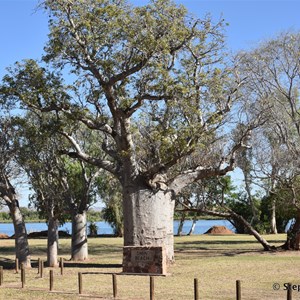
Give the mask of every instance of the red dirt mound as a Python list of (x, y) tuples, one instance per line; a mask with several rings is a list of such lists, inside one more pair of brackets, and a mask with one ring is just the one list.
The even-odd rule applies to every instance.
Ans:
[(233, 232), (226, 227), (224, 226), (214, 226), (212, 227), (206, 232), (203, 234), (221, 234), (219, 235), (226, 234), (234, 234), (234, 232)]
[(10, 237), (6, 234), (4, 234), (0, 233), (0, 239), (6, 239)]

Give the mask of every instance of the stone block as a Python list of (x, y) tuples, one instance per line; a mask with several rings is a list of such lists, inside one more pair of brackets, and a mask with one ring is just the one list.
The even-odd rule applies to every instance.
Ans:
[(123, 249), (123, 273), (137, 273), (152, 274), (156, 274), (167, 275), (167, 269), (165, 249), (162, 247), (158, 247), (125, 246)]

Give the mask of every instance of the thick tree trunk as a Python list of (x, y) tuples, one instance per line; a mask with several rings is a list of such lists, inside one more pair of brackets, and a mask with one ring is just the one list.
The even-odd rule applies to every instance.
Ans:
[(88, 253), (87, 232), (87, 220), (86, 211), (81, 212), (83, 213), (75, 213), (72, 217), (72, 235), (71, 256), (71, 260), (78, 261), (82, 261), (88, 259)]
[(161, 246), (165, 247), (167, 260), (168, 264), (174, 262), (174, 248), (173, 244), (174, 240), (173, 233), (173, 218), (175, 201), (172, 201), (171, 192), (164, 190), (152, 190), (146, 187), (141, 187), (132, 184), (130, 187), (123, 187), (123, 201), (124, 223), (124, 246)]
[(48, 232), (47, 251), (47, 262), (49, 267), (57, 267), (58, 265), (58, 229), (59, 223), (57, 219), (53, 218), (49, 218), (48, 223)]
[(16, 258), (18, 258), (20, 264), (24, 263), (25, 267), (30, 268), (31, 266), (31, 260), (29, 251), (29, 247), (26, 228), (24, 220), (22, 214), (20, 210), (19, 205), (17, 200), (15, 200), (8, 204), (9, 210), (12, 217), (14, 227), (15, 237), (15, 244)]
[(298, 208), (295, 221), (289, 230), (287, 234), (287, 239), (285, 243), (281, 246), (282, 249), (289, 250), (299, 250), (300, 248), (300, 211)]

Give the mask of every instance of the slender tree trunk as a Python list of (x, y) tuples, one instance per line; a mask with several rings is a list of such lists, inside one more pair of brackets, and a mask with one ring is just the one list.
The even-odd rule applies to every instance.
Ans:
[(248, 196), (248, 200), (251, 207), (252, 214), (251, 225), (256, 225), (259, 221), (257, 209), (254, 202), (251, 191), (251, 182), (250, 175), (249, 171), (244, 170), (243, 173), (244, 173), (245, 181), (245, 189)]
[(177, 232), (177, 235), (180, 236), (182, 235), (182, 233), (184, 222), (186, 218), (186, 212), (182, 212), (181, 215), (181, 216)]
[(114, 228), (116, 236), (121, 237), (123, 237), (123, 223), (122, 214), (123, 216), (122, 210), (121, 210), (119, 205), (116, 203), (117, 204), (113, 204), (113, 208), (115, 216), (115, 221)]
[(192, 235), (195, 229), (196, 224), (197, 220), (197, 214), (195, 214), (193, 218), (193, 220), (192, 225), (188, 234), (189, 236)]
[(123, 232), (123, 224), (117, 224), (116, 228), (116, 232), (115, 233), (117, 237), (123, 237), (124, 233)]
[(271, 250), (276, 250), (276, 247), (275, 247), (271, 245), (253, 228), (250, 223), (249, 223), (241, 216), (230, 209), (223, 207), (224, 208), (225, 208), (227, 212), (209, 211), (211, 210), (201, 209), (186, 209), (189, 211), (199, 212), (214, 216), (222, 217), (228, 219), (234, 219), (242, 223), (248, 230), (256, 239), (259, 243), (263, 246), (264, 250), (270, 251)]
[(161, 246), (165, 247), (167, 262), (171, 264), (174, 260), (174, 248), (173, 244), (174, 240), (173, 233), (173, 218), (175, 201), (173, 201), (171, 192), (164, 190), (159, 190), (155, 191), (145, 186), (138, 186), (136, 183), (123, 187), (123, 201), (124, 223), (124, 246)]
[(22, 214), (20, 210), (18, 201), (14, 200), (8, 204), (9, 210), (12, 217), (14, 227), (15, 237), (15, 244), (16, 258), (18, 258), (20, 264), (23, 263), (28, 268), (32, 267), (31, 266), (31, 260), (29, 251), (29, 247), (27, 233), (25, 223)]
[(269, 233), (273, 234), (277, 234), (279, 232), (277, 232), (276, 215), (276, 200), (274, 199), (272, 199), (271, 212), (271, 218), (270, 222), (271, 232)]
[(276, 218), (276, 197), (274, 197), (275, 195), (273, 192), (275, 188), (276, 184), (275, 180), (277, 172), (278, 172), (278, 168), (276, 164), (272, 164), (271, 180), (270, 184), (269, 195), (271, 198), (271, 211), (270, 228), (271, 226), (270, 233), (272, 234), (276, 234), (278, 233), (277, 229)]
[(47, 258), (48, 266), (51, 267), (57, 267), (58, 265), (58, 228), (59, 224), (58, 220), (52, 217), (48, 219), (48, 232), (47, 251)]
[(71, 256), (71, 260), (77, 261), (81, 261), (89, 259), (88, 258), (88, 253), (87, 232), (87, 217), (85, 209), (82, 213), (74, 213), (72, 216), (72, 235)]
[(270, 245), (255, 229), (251, 226), (251, 224), (246, 221), (242, 216), (237, 214), (231, 210), (229, 212), (232, 218), (235, 219), (243, 224), (248, 230), (264, 248), (264, 250), (271, 251), (269, 250), (273, 250), (277, 249), (275, 247)]

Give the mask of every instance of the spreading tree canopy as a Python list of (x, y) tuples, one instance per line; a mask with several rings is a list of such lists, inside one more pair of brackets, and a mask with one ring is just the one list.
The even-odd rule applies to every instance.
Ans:
[[(171, 1), (155, 0), (144, 6), (134, 7), (122, 0), (59, 0), (55, 1), (44, 1), (42, 5), (49, 15), (49, 39), (46, 45), (42, 65), (30, 59), (19, 63), (9, 70), (1, 88), (1, 98), (8, 104), (20, 103), (23, 108), (54, 114), (57, 125), (57, 129), (73, 146), (65, 151), (71, 156), (99, 167), (113, 174), (121, 183), (123, 192), (124, 234), (125, 245), (165, 245), (169, 260), (173, 259), (173, 227), (172, 222), (175, 195), (184, 187), (197, 180), (226, 174), (234, 168), (234, 155), (243, 144), (253, 124), (245, 127), (233, 144), (230, 140), (230, 129), (234, 127), (235, 116), (239, 116), (238, 107), (232, 110), (238, 98), (238, 88), (242, 81), (227, 62), (224, 41), (224, 21), (213, 22), (209, 16), (199, 19), (191, 16), (183, 6), (179, 6)], [(69, 122), (82, 122), (89, 129), (99, 132), (98, 151), (88, 152), (82, 148), (82, 141), (77, 139), (66, 124)], [(63, 76), (69, 77), (66, 81), (61, 80)]]

